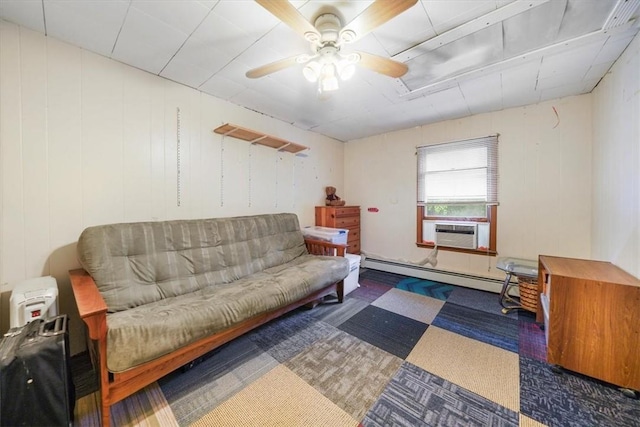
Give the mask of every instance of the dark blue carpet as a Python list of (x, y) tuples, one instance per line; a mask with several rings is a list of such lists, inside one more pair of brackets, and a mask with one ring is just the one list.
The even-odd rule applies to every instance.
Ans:
[(518, 320), (482, 311), (476, 310), (470, 308), (446, 302), (432, 323), (433, 325), (461, 335), (517, 353), (519, 333)]

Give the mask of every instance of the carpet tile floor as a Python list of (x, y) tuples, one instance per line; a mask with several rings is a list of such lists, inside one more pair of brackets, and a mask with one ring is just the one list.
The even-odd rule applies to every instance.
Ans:
[[(200, 426), (336, 426), (364, 427), (391, 426), (590, 426), (640, 426), (640, 400), (627, 398), (614, 386), (570, 372), (554, 374), (547, 363), (544, 332), (535, 322), (532, 313), (515, 311), (502, 315), (496, 294), (372, 270), (362, 270), (359, 282), (361, 286), (347, 296), (341, 305), (331, 299), (311, 310), (296, 310), (225, 345), (198, 360), (192, 367), (176, 371), (112, 407), (112, 418), (117, 425)], [(77, 426), (97, 425), (97, 394), (87, 374), (86, 360), (76, 357), (71, 360), (79, 396), (75, 413)]]

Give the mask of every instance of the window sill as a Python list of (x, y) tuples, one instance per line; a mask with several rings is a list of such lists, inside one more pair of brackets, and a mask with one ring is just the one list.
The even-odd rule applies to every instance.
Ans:
[[(439, 246), (438, 245), (438, 249), (448, 251), (471, 254), (489, 256), (497, 256), (497, 251), (489, 250), (466, 249), (453, 247)], [(416, 245), (423, 248), (434, 248), (435, 246), (434, 244), (421, 242), (417, 242)]]

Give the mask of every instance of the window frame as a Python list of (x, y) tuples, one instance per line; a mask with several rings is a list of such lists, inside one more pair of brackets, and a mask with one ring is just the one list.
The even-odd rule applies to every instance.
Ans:
[[(492, 166), (488, 165), (489, 170), (492, 170), (495, 175), (491, 178), (495, 180), (493, 189), (495, 196), (494, 200), (485, 203), (486, 207), (486, 217), (464, 217), (442, 216), (427, 216), (427, 204), (426, 197), (424, 202), (418, 201), (421, 197), (420, 193), (420, 185), (425, 185), (418, 182), (417, 195), (416, 234), (416, 246), (426, 248), (433, 248), (437, 245), (423, 241), (423, 220), (437, 221), (489, 223), (489, 247), (486, 249), (468, 249), (444, 246), (438, 246), (439, 249), (455, 252), (467, 253), (490, 256), (497, 256), (497, 208), (498, 204), (497, 200), (498, 182), (498, 154), (497, 139), (499, 135), (492, 135), (487, 137), (475, 138), (459, 141), (450, 141), (451, 144), (468, 142), (493, 137), (495, 137), (496, 149), (495, 155), (491, 159), (496, 163)], [(418, 163), (417, 167), (418, 181), (420, 178), (420, 158), (418, 157)], [(418, 152), (417, 156), (421, 156)]]
[(450, 222), (468, 222), (489, 223), (489, 245), (488, 249), (468, 249), (444, 246), (438, 246), (438, 250), (443, 250), (491, 256), (497, 256), (497, 205), (487, 205), (487, 217), (452, 217), (430, 216), (425, 216), (425, 205), (417, 205), (416, 238), (416, 246), (424, 248), (434, 248), (436, 244), (427, 243), (422, 240), (423, 234), (423, 220), (440, 220)]

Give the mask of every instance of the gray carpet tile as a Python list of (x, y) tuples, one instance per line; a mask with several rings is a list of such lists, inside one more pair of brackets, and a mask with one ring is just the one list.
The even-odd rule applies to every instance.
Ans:
[(402, 360), (388, 353), (349, 334), (338, 331), (337, 333), (318, 341), (284, 364), (314, 388), (341, 408), (355, 419), (360, 420), (378, 397), (387, 383), (401, 365)]
[(518, 426), (519, 414), (428, 372), (405, 361), (396, 374), (391, 380), (377, 401), (367, 413), (361, 424), (365, 427), (407, 426), (423, 426)]
[(185, 370), (177, 370), (158, 381), (164, 395), (180, 425), (188, 425), (197, 420), (234, 394), (278, 365), (278, 361), (264, 352), (247, 337), (243, 336), (207, 354), (196, 363), (193, 368)]
[(318, 320), (312, 316), (310, 311), (303, 308), (293, 311), (250, 332), (247, 336), (259, 347), (281, 363), (282, 363), (301, 352), (307, 347), (316, 341), (326, 336), (334, 334), (336, 330), (333, 326)]
[(350, 294), (344, 299), (343, 303), (338, 305), (326, 304), (321, 304), (317, 306), (310, 312), (313, 317), (335, 327), (338, 326), (369, 305), (369, 302), (359, 298), (354, 297)]

